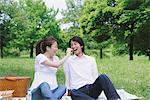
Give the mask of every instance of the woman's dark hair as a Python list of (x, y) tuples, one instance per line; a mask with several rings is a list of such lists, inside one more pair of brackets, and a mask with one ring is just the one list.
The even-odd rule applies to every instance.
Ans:
[(51, 46), (54, 42), (58, 42), (57, 41), (54, 37), (49, 37), (47, 38), (46, 38), (42, 40), (39, 41), (36, 45), (36, 56), (41, 53), (45, 53), (47, 45), (48, 47), (52, 47)]
[(85, 53), (84, 47), (84, 43), (81, 37), (77, 36), (74, 36), (74, 37), (70, 39), (69, 43), (69, 47), (71, 47), (71, 41), (73, 41), (78, 42), (82, 47), (83, 45), (82, 52)]

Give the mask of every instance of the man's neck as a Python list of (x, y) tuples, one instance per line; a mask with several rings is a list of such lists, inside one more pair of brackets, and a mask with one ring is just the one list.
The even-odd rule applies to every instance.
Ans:
[(83, 52), (80, 53), (75, 56), (82, 57), (83, 56)]

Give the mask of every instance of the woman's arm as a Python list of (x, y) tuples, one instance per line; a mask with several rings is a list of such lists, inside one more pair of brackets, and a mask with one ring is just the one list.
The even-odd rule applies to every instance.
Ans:
[(64, 63), (64, 62), (71, 54), (72, 49), (70, 48), (68, 48), (66, 52), (67, 53), (61, 60), (57, 62), (53, 62), (49, 60), (47, 60), (40, 64), (42, 64), (48, 66), (54, 67), (57, 68)]

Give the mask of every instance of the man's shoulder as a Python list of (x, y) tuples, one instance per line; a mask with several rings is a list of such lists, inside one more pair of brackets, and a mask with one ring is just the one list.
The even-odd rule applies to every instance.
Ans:
[(83, 55), (88, 59), (93, 60), (95, 60), (95, 57), (87, 55)]
[(70, 58), (69, 56), (67, 60), (72, 60), (76, 57), (73, 55), (70, 56)]
[[(95, 57), (83, 54), (85, 55), (83, 55), (86, 59), (91, 60), (95, 60)], [(76, 59), (77, 56), (75, 55), (71, 55), (67, 60), (67, 61), (71, 61)]]
[(72, 59), (73, 61), (73, 55), (72, 55), (66, 59), (65, 63), (70, 62)]

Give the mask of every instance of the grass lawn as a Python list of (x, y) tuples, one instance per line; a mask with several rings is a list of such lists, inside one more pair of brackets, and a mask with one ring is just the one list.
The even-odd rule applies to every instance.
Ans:
[[(145, 97), (144, 100), (150, 100), (150, 61), (144, 56), (135, 56), (133, 61), (129, 61), (128, 58), (128, 56), (116, 56), (118, 57), (113, 57), (102, 59), (98, 59), (98, 57), (96, 57), (99, 72), (102, 73), (107, 74), (109, 77), (113, 82), (116, 88), (118, 88), (118, 89), (123, 87), (124, 89), (130, 93), (134, 94), (138, 96), (143, 96)], [(31, 83), (33, 79), (34, 69), (34, 59), (28, 58), (3, 58), (5, 59), (0, 59), (0, 76), (14, 75), (19, 76), (31, 76), (32, 78)], [(58, 83), (60, 84), (64, 84), (65, 78), (64, 80), (64, 75), (63, 70), (61, 67), (58, 71)]]

